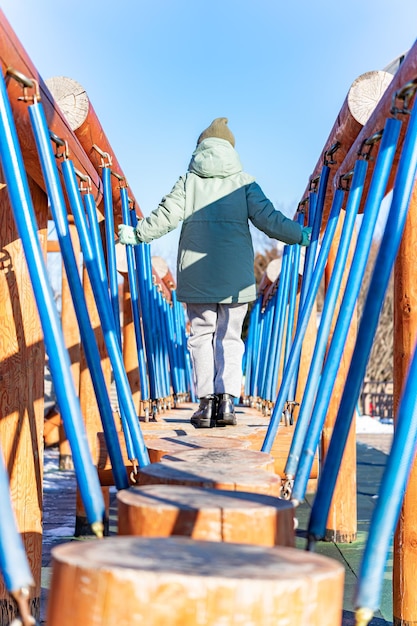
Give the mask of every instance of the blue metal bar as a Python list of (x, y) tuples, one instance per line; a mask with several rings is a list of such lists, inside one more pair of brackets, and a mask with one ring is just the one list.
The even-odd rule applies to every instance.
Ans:
[(176, 345), (176, 341), (174, 325), (174, 318), (173, 303), (172, 307), (165, 298), (162, 298), (165, 316), (166, 330), (168, 341), (168, 352), (172, 384), (175, 397), (181, 392), (179, 360), (179, 355), (178, 346)]
[(405, 491), (415, 455), (417, 443), (417, 405), (416, 401), (417, 375), (417, 354), (415, 349), (408, 375), (398, 410), (392, 445), (383, 474), (377, 499), (370, 523), (367, 541), (363, 553), (355, 599), (355, 606), (359, 608), (364, 607), (375, 611), (379, 606), (385, 567), (393, 535), (398, 522)]
[[(276, 298), (275, 316), (273, 330), (270, 342), (272, 347), (271, 358), (271, 366), (266, 376), (267, 392), (267, 400), (272, 401), (276, 396), (276, 392), (281, 361), (285, 322), (290, 274), (290, 246), (285, 246), (282, 261), (281, 270)], [(283, 364), (283, 371), (285, 369)]]
[(172, 289), (171, 294), (172, 298), (173, 318), (175, 338), (177, 348), (179, 365), (178, 365), (180, 373), (181, 383), (181, 392), (186, 393), (188, 389), (186, 366), (186, 345), (184, 345), (184, 339), (183, 326), (185, 322), (184, 315), (184, 311), (181, 304), (177, 301), (176, 289)]
[(161, 385), (161, 391), (160, 398), (167, 398), (170, 394), (170, 381), (169, 362), (167, 346), (168, 342), (166, 331), (162, 300), (162, 295), (155, 285), (153, 285), (154, 308), (158, 321), (157, 325), (159, 332), (159, 373)]
[(259, 327), (259, 315), (262, 303), (262, 296), (258, 296), (250, 312), (250, 320), (247, 338), (245, 348), (245, 396), (248, 398), (253, 396), (253, 367), (256, 350), (255, 346), (257, 331)]
[(260, 398), (265, 398), (265, 387), (266, 373), (269, 361), (269, 356), (271, 348), (270, 340), (275, 306), (275, 298), (272, 298), (267, 304), (263, 314), (264, 322), (264, 328), (262, 345), (260, 347), (260, 366), (258, 374), (258, 386)]
[(118, 278), (116, 262), (113, 207), (112, 197), (111, 176), (111, 171), (109, 167), (103, 167), (102, 172), (104, 211), (105, 222), (106, 242), (107, 262), (110, 299), (113, 312), (115, 328), (118, 335), (119, 342), (121, 345), (120, 316), (119, 298), (118, 287)]
[(334, 313), (346, 264), (356, 217), (361, 200), (367, 169), (367, 161), (357, 160), (355, 167), (351, 187), (347, 202), (341, 238), (332, 274), (325, 297), (322, 313), (313, 355), (309, 371), (298, 417), (285, 469), (286, 479), (293, 479), (295, 475), (309, 423), (326, 351), (329, 334)]
[[(288, 328), (291, 332), (287, 332), (287, 341), (285, 350), (284, 363), (287, 363), (289, 351), (291, 346), (294, 331), (294, 325), (296, 302), (299, 278), (299, 272), (301, 252), (301, 247), (298, 245), (293, 247), (293, 273), (291, 277), (292, 281), (290, 288), (288, 323)], [(294, 402), (298, 379), (300, 360), (294, 374), (291, 379), (291, 383), (288, 392), (288, 400)], [(304, 220), (304, 216), (302, 212), (298, 216), (298, 222), (302, 227)]]
[(302, 344), (313, 306), (326, 264), (328, 255), (336, 227), (343, 200), (343, 192), (337, 190), (334, 197), (326, 229), (319, 254), (302, 309), (287, 364), (285, 368), (280, 388), (262, 448), (262, 451), (270, 452), (278, 429), (280, 420), (288, 395), (288, 391), (292, 377), (295, 372), (298, 365)]
[[(134, 247), (139, 293), (139, 299), (145, 343), (145, 348), (147, 361), (150, 391), (150, 397), (154, 399), (158, 398), (157, 393), (155, 375), (155, 366), (154, 339), (152, 331), (153, 326), (150, 312), (150, 308), (148, 284), (148, 277), (149, 269), (146, 263), (145, 254), (145, 247), (149, 244), (142, 244)], [(133, 208), (130, 212), (130, 224), (135, 227), (137, 223), (137, 218)]]
[(288, 302), (288, 314), (286, 331), (284, 355), (284, 364), (287, 362), (293, 334), (294, 326), (296, 303), (297, 289), (298, 285), (300, 252), (300, 245), (290, 247), (291, 256), (290, 265), (290, 278)]
[(4, 175), (17, 229), (25, 254), (29, 273), (44, 335), (45, 344), (49, 359), (52, 379), (66, 434), (71, 447), (76, 474), (87, 517), (94, 531), (98, 534), (102, 533), (105, 507), (96, 469), (92, 461), (80, 407), (73, 380), (70, 360), (65, 344), (55, 303), (49, 282), (43, 254), (38, 237), (34, 210), (25, 173), (25, 168), (3, 77), (0, 78), (0, 156)]
[(301, 287), (297, 325), (306, 298), (316, 260), (322, 217), (322, 213), (323, 205), (318, 204), (318, 195), (316, 191), (309, 194), (309, 209), (308, 222), (312, 229), (310, 245), (306, 249), (302, 283)]
[(354, 350), (326, 459), (311, 515), (308, 532), (314, 537), (324, 536), (324, 529), (331, 500), (331, 494), (334, 489), (345, 446), (367, 364), (390, 276), (401, 240), (417, 170), (417, 107), (414, 107), (405, 138), (398, 166), (391, 205), (384, 233), (376, 260), (360, 323)]
[(90, 194), (85, 194), (83, 198), (88, 219), (89, 231), (91, 240), (97, 261), (102, 282), (105, 290), (108, 294), (108, 283), (104, 253), (102, 243), (102, 239), (100, 231), (99, 224), (97, 217), (97, 208), (93, 196)]
[[(126, 250), (128, 273), (128, 277), (130, 290), (132, 314), (134, 325), (137, 350), (141, 391), (141, 401), (149, 401), (149, 391), (148, 378), (145, 355), (142, 336), (142, 329), (140, 317), (139, 298), (134, 252), (131, 246), (126, 246)], [(122, 218), (124, 223), (128, 224), (130, 220), (129, 209), (128, 189), (124, 187), (120, 189), (122, 212)]]
[[(308, 291), (314, 266), (316, 261), (318, 244), (320, 234), (324, 205), (330, 170), (330, 166), (324, 165), (321, 170), (318, 191), (315, 193), (310, 193), (309, 199), (309, 222), (313, 226), (310, 246), (307, 248), (304, 265), (300, 295), (297, 325), (300, 319), (300, 314), (304, 305), (306, 296)], [(293, 402), (295, 398), (296, 387), (298, 379), (301, 355), (301, 349), (298, 357), (298, 361), (294, 369), (288, 389), (287, 396), (287, 401)], [(310, 216), (311, 211), (314, 213)]]
[(327, 410), (343, 352), (347, 335), (361, 285), (368, 257), (380, 205), (384, 196), (387, 182), (391, 170), (401, 125), (400, 120), (388, 119), (385, 126), (376, 162), (365, 205), (362, 223), (339, 314), (321, 377), (311, 418), (309, 430), (305, 440), (293, 488), (293, 499), (299, 502), (303, 499)]
[(11, 593), (16, 592), (23, 588), (28, 588), (34, 584), (24, 545), (20, 534), (16, 526), (15, 517), (10, 497), (9, 480), (3, 457), (2, 451), (0, 449), (0, 500), (1, 504), (0, 527), (0, 572), (2, 573), (7, 590)]
[(103, 287), (95, 253), (88, 230), (86, 217), (84, 213), (73, 165), (70, 160), (64, 160), (62, 164), (62, 171), (69, 196), (72, 200), (71, 206), (77, 228), (84, 260), (89, 276), (92, 288), (101, 322), (103, 334), (114, 375), (121, 411), (125, 417), (132, 440), (134, 455), (141, 467), (146, 466), (150, 462), (134, 405), (129, 384), (124, 366), (119, 340), (114, 324), (114, 319), (108, 296)]
[(161, 328), (156, 300), (155, 286), (153, 280), (151, 259), (150, 252), (150, 246), (145, 244), (144, 246), (139, 246), (143, 249), (144, 255), (144, 263), (146, 267), (145, 278), (145, 285), (148, 296), (150, 318), (152, 321), (152, 329), (153, 345), (155, 372), (156, 394), (156, 399), (160, 399), (164, 396), (163, 385), (162, 353), (161, 336)]
[(111, 461), (116, 487), (120, 489), (128, 488), (129, 484), (119, 443), (110, 401), (101, 365), (101, 359), (91, 324), (80, 278), (78, 265), (73, 248), (69, 229), (66, 206), (54, 154), (52, 150), (49, 132), (42, 104), (37, 103), (29, 107), (29, 113), (45, 182), (53, 219), (55, 223), (62, 256), (76, 314), (87, 363), (91, 376), (101, 418), (107, 447)]
[[(83, 198), (88, 220), (89, 229), (86, 226), (98, 270), (97, 272), (100, 277), (101, 285), (101, 291), (105, 296), (107, 293), (108, 303), (108, 307), (111, 308), (111, 304), (108, 286), (108, 281), (102, 243), (102, 239), (97, 218), (97, 208), (93, 196), (87, 192)], [(136, 458), (136, 454), (134, 450), (133, 442), (126, 417), (119, 401), (120, 418), (125, 441), (128, 458), (132, 460)], [(120, 390), (116, 389), (118, 395)], [(76, 196), (74, 201), (78, 201)], [(83, 213), (81, 207), (80, 208), (81, 213)]]
[(259, 384), (259, 373), (261, 357), (261, 351), (264, 340), (265, 318), (264, 313), (261, 308), (258, 314), (259, 314), (256, 337), (256, 349), (254, 352), (253, 382), (253, 388), (252, 392), (253, 397), (258, 397), (260, 393)]

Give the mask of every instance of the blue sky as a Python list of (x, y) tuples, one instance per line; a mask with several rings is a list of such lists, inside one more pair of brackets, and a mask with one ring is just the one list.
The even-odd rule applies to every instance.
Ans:
[[(43, 78), (62, 75), (74, 78), (85, 88), (143, 213), (147, 215), (186, 169), (198, 135), (216, 117), (225, 115), (236, 138), (236, 147), (246, 171), (253, 175), (276, 207), (291, 215), (301, 198), (321, 151), (352, 82), (364, 72), (381, 69), (413, 45), (417, 35), (417, 1), (403, 0), (399, 8), (390, 0), (353, 0), (343, 3), (328, 0), (283, 2), (279, 0), (212, 0), (205, 2), (186, 0), (115, 0), (62, 2), (51, 0), (2, 0), (1, 8)], [(170, 262), (175, 254), (176, 236), (168, 236), (153, 244), (153, 252), (165, 256)]]

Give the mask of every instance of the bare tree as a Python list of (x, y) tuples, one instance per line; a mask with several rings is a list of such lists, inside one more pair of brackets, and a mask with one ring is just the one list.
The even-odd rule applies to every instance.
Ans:
[[(365, 379), (381, 382), (386, 381), (392, 381), (393, 375), (393, 278), (391, 277), (380, 316), (379, 323), (375, 335), (373, 345), (366, 372)], [(379, 242), (374, 242), (372, 245), (358, 301), (358, 317), (361, 318), (362, 313), (379, 246)], [(255, 274), (258, 285), (266, 268), (270, 261), (278, 256), (275, 247), (261, 253), (258, 253), (255, 258)], [(322, 309), (324, 294), (324, 288), (322, 283), (317, 297), (318, 311)]]
[[(369, 380), (378, 381), (392, 381), (393, 375), (393, 276), (391, 276), (387, 290), (383, 307), (380, 315), (379, 322), (375, 335), (373, 345), (366, 372), (365, 378)], [(373, 243), (370, 254), (364, 277), (363, 285), (359, 296), (358, 309), (359, 316), (361, 317), (370, 282), (379, 245), (378, 243)]]

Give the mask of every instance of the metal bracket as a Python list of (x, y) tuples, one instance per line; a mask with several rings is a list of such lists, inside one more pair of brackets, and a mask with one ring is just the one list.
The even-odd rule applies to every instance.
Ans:
[(13, 622), (22, 626), (32, 626), (36, 625), (35, 618), (30, 614), (29, 601), (30, 595), (28, 587), (22, 587), (22, 588), (11, 594), (16, 602), (18, 608), (19, 614), (19, 618)]
[(135, 459), (131, 459), (132, 466), (132, 470), (130, 473), (130, 478), (132, 482), (132, 483), (136, 484), (137, 483), (138, 469), (138, 465)]
[[(55, 155), (56, 158), (61, 158), (65, 159), (69, 158), (69, 150), (68, 143), (67, 141), (62, 139), (56, 135), (56, 134), (51, 131), (49, 131), (50, 139), (56, 144), (57, 148)], [(64, 148), (63, 152), (59, 152), (58, 147)]]
[(119, 188), (128, 188), (128, 186), (129, 186), (125, 177), (121, 175), (117, 172), (113, 170), (110, 170), (112, 176), (113, 175), (119, 182)]
[[(33, 78), (29, 78), (22, 73), (11, 67), (6, 68), (6, 75), (9, 76), (15, 80), (20, 83), (23, 89), (23, 96), (18, 97), (18, 101), (31, 102), (35, 103), (41, 100), (40, 94), (39, 85), (37, 80)], [(35, 95), (28, 95), (28, 89), (35, 89)]]
[(320, 175), (319, 175), (314, 178), (310, 180), (309, 187), (309, 191), (313, 193), (316, 193), (318, 189), (320, 179)]
[(110, 155), (106, 152), (102, 151), (96, 144), (93, 144), (93, 149), (97, 151), (101, 157), (101, 163), (100, 167), (104, 168), (105, 167), (111, 167), (112, 163), (112, 159)]
[(294, 408), (300, 404), (294, 400), (287, 400), (285, 404), (284, 410), (283, 413), (285, 424), (286, 426), (294, 424), (293, 423), (293, 416)]
[(340, 176), (339, 181), (338, 188), (343, 191), (350, 191), (350, 183), (353, 176), (353, 169), (345, 174)]
[(281, 488), (281, 498), (287, 500), (291, 500), (292, 492), (294, 483), (294, 479), (289, 477), (288, 477), (284, 482)]
[(78, 169), (74, 168), (75, 175), (83, 182), (88, 184), (86, 186), (80, 185), (79, 187), (79, 191), (82, 192), (91, 193), (92, 187), (91, 180), (89, 176), (79, 171)]
[(308, 196), (303, 199), (303, 200), (299, 202), (297, 209), (297, 212), (304, 215), (307, 213), (306, 205), (307, 205), (309, 201), (309, 197)]
[[(414, 95), (417, 89), (417, 78), (416, 78), (406, 83), (401, 89), (396, 91), (393, 95), (392, 100), (392, 104), (390, 112), (395, 117), (399, 114), (410, 114), (411, 112), (409, 107), (410, 101)], [(403, 105), (400, 109), (396, 105), (396, 100), (403, 100)]]
[(383, 133), (383, 129), (376, 132), (371, 136), (363, 141), (358, 151), (358, 156), (364, 159), (369, 161), (375, 159), (370, 155), (375, 145), (382, 137)]
[(335, 153), (340, 147), (340, 143), (341, 142), (337, 141), (324, 153), (324, 159), (323, 159), (325, 167), (326, 166), (338, 163), (337, 162), (337, 161), (332, 158)]

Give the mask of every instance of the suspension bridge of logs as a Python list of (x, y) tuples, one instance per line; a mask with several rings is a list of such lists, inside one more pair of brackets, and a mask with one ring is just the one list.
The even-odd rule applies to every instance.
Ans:
[[(73, 79), (57, 77), (43, 81), (6, 19), (0, 12), (0, 214), (1, 257), (0, 262), (0, 501), (0, 625), (35, 625), (40, 618), (43, 499), (42, 483), (45, 440), (56, 435), (61, 471), (73, 466), (78, 484), (73, 534), (90, 538), (55, 546), (46, 613), (48, 626), (138, 625), (161, 626), (334, 626), (341, 624), (345, 568), (337, 561), (315, 551), (322, 540), (354, 544), (357, 538), (355, 417), (358, 400), (390, 277), (394, 273), (394, 434), (364, 546), (354, 603), (357, 626), (367, 625), (378, 610), (387, 559), (393, 538), (393, 624), (417, 624), (416, 568), (417, 484), (414, 456), (417, 433), (417, 360), (413, 353), (417, 327), (416, 247), (417, 243), (417, 194), (415, 186), (417, 162), (417, 43), (390, 68), (361, 74), (352, 84), (294, 212), (294, 219), (312, 226), (312, 242), (302, 257), (300, 246), (285, 246), (281, 257), (266, 269), (249, 319), (237, 426), (196, 432), (188, 421), (196, 402), (187, 344), (187, 322), (183, 306), (176, 299), (175, 282), (163, 258), (151, 258), (149, 245), (123, 248), (117, 244), (117, 227), (121, 222), (134, 224), (141, 211), (84, 88)], [(382, 203), (389, 201), (388, 217), (359, 319), (357, 303)], [(62, 305), (58, 312), (45, 260), (52, 251), (62, 258)], [(295, 546), (297, 511), (309, 492), (313, 494), (304, 549)], [(45, 363), (47, 359), (56, 398), (55, 415), (45, 422)], [(110, 486), (117, 494), (117, 534), (108, 534)], [(317, 292), (325, 284), (322, 312), (317, 316)], [(53, 221), (57, 239), (48, 239), (48, 225)]]

